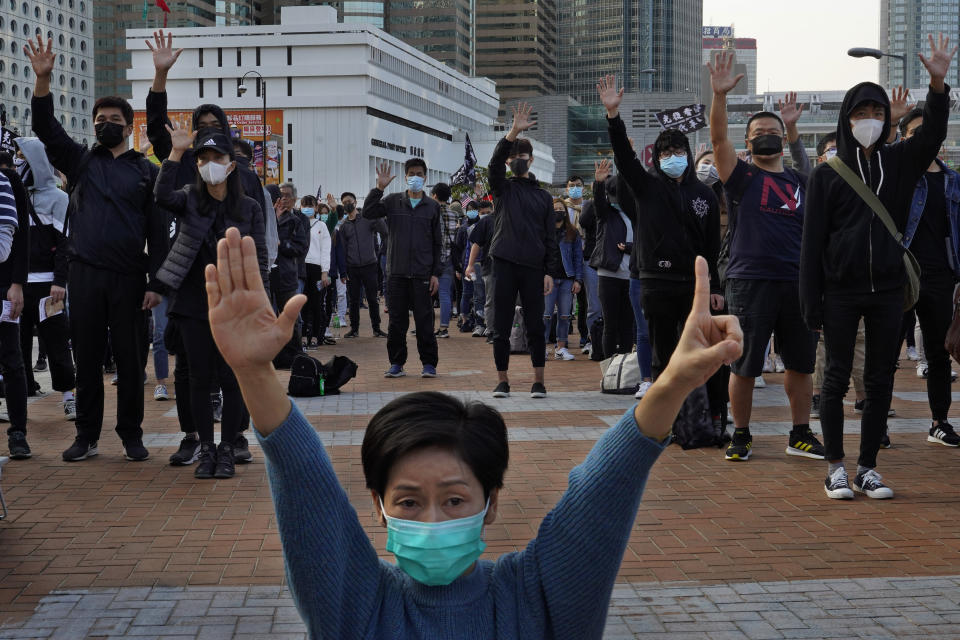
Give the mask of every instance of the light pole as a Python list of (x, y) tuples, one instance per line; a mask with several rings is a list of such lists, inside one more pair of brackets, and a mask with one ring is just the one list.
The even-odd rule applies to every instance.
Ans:
[(652, 87), (652, 77), (657, 73), (657, 69), (653, 68), (649, 68), (641, 70), (637, 74), (641, 76), (645, 75), (649, 76), (651, 80), (651, 86), (650, 91), (652, 92), (653, 88)]
[(871, 57), (879, 60), (883, 57), (888, 57), (900, 59), (903, 73), (903, 84), (904, 88), (908, 88), (907, 81), (907, 58), (905, 54), (894, 54), (882, 51), (878, 49), (861, 47), (856, 47), (848, 50), (847, 54), (852, 57), (858, 58)]
[(251, 75), (256, 75), (260, 81), (261, 91), (263, 100), (262, 115), (262, 160), (263, 164), (262, 179), (264, 186), (267, 181), (267, 89), (265, 80), (259, 72), (255, 71), (248, 71), (242, 77), (238, 90), (241, 95), (245, 94), (247, 88), (243, 83), (247, 76)]

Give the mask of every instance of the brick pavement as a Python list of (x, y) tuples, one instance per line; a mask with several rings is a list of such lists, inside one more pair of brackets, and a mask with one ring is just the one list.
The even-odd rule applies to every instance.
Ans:
[[(754, 457), (746, 464), (726, 463), (717, 449), (685, 451), (671, 446), (654, 469), (621, 569), (608, 629), (609, 637), (655, 637), (657, 633), (718, 637), (895, 637), (909, 633), (930, 637), (945, 637), (960, 598), (956, 575), (960, 575), (960, 489), (946, 481), (960, 470), (960, 451), (925, 443), (926, 406), (922, 383), (909, 367), (899, 373), (891, 429), (895, 448), (881, 452), (881, 472), (898, 493), (895, 501), (832, 503), (822, 493), (823, 464), (783, 455), (789, 416), (778, 375), (767, 376), (770, 387), (756, 392)], [(72, 439), (73, 426), (63, 421), (57, 396), (48, 396), (31, 403), (29, 435), (35, 458), (6, 465), (3, 481), (12, 516), (0, 524), (0, 638), (15, 637), (238, 637), (283, 637), (275, 633), (303, 634), (283, 593), (283, 563), (261, 457), (228, 481), (195, 481), (191, 469), (172, 469), (164, 463), (179, 441), (173, 403), (153, 402), (151, 374), (144, 427), (153, 458), (140, 464), (123, 461), (117, 436), (105, 428), (98, 458), (83, 463), (63, 464), (59, 455)], [(360, 374), (343, 396), (301, 401), (309, 417), (326, 442), (338, 474), (375, 546), (384, 558), (386, 532), (375, 524), (359, 461), (359, 443), (369, 415), (398, 393), (431, 388), (489, 401), (503, 411), (511, 436), (511, 462), (498, 521), (488, 529), (488, 558), (523, 547), (566, 486), (567, 472), (582, 459), (598, 436), (631, 404), (631, 399), (597, 394), (600, 367), (582, 357), (573, 362), (547, 362), (548, 400), (534, 402), (521, 393), (501, 402), (486, 397), (495, 382), (491, 355), (485, 342), (459, 334), (441, 343), (440, 378), (384, 380), (385, 342), (366, 337), (321, 350), (318, 357), (347, 354), (360, 364)], [(525, 391), (532, 379), (528, 358), (514, 358), (513, 388)], [(198, 613), (202, 604), (152, 608), (153, 601), (204, 601), (232, 612)], [(697, 610), (701, 598), (725, 593), (733, 589), (741, 601), (712, 600), (717, 609)], [(876, 588), (888, 592), (874, 598), (856, 594)], [(108, 388), (108, 417), (114, 414), (114, 396)], [(848, 454), (856, 454), (856, 436), (847, 439)], [(790, 615), (800, 617), (806, 627), (790, 627)], [(851, 406), (847, 432), (857, 433)], [(836, 606), (824, 606), (822, 593), (827, 591)], [(866, 587), (875, 577), (890, 587)], [(805, 602), (821, 607), (802, 616)], [(277, 602), (263, 606), (264, 593)]]

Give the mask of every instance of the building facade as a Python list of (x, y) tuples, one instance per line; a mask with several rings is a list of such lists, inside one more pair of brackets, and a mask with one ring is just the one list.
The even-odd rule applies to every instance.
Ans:
[[(734, 91), (747, 95), (753, 95), (757, 93), (757, 40), (752, 38), (738, 38), (733, 36), (733, 27), (721, 27), (703, 26), (703, 33), (701, 62), (704, 66), (707, 62), (712, 62), (717, 53), (724, 51), (733, 51), (736, 65), (743, 65), (745, 77)], [(708, 74), (702, 75), (709, 81)]]
[[(905, 61), (884, 56), (880, 61), (880, 83), (886, 87), (898, 86), (921, 87), (926, 85), (928, 77), (925, 69), (917, 56), (918, 51), (928, 56), (929, 50), (928, 35), (942, 33), (954, 43), (960, 42), (960, 0), (881, 0), (879, 46), (884, 52), (905, 56)], [(960, 86), (960, 68), (954, 63), (950, 68), (946, 82), (952, 86)]]
[[(500, 102), (494, 84), (487, 79), (469, 78), (369, 24), (338, 24), (336, 10), (330, 7), (282, 7), (280, 25), (239, 27), (174, 29), (175, 46), (186, 49), (167, 80), (168, 100), (172, 119), (189, 121), (189, 112), (199, 104), (212, 101), (222, 106), (241, 135), (255, 145), (255, 163), (261, 170), (264, 155), (270, 182), (294, 182), (303, 193), (351, 191), (363, 196), (375, 183), (377, 164), (386, 161), (395, 175), (402, 176), (404, 160), (414, 156), (423, 157), (429, 166), (427, 184), (446, 180), (464, 162), (463, 136), (468, 133), (474, 141), (489, 138)], [(132, 54), (132, 67), (128, 74), (138, 115), (134, 144), (149, 154), (142, 111), (153, 76), (152, 56), (143, 41), (149, 30), (129, 30), (125, 41)], [(267, 107), (264, 119), (261, 84), (256, 74), (262, 75), (267, 91)], [(387, 191), (402, 191), (404, 181), (398, 176)], [(241, 77), (250, 72), (243, 84), (247, 91), (241, 92)], [(266, 129), (267, 145), (261, 143)]]
[(39, 34), (53, 42), (53, 50), (57, 56), (51, 86), (56, 112), (61, 123), (69, 134), (78, 141), (91, 144), (95, 139), (91, 113), (94, 95), (94, 81), (93, 0), (4, 0), (0, 5), (0, 103), (4, 108), (7, 127), (23, 135), (32, 135), (30, 105), (35, 79), (30, 62), (22, 50), (27, 41)]

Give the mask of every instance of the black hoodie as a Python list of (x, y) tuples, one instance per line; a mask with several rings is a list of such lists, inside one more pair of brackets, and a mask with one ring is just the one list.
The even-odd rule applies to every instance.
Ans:
[[(810, 329), (819, 329), (822, 324), (822, 304), (825, 293), (851, 295), (894, 291), (905, 284), (905, 271), (902, 259), (903, 250), (870, 208), (830, 166), (824, 163), (815, 168), (809, 179), (802, 243), (800, 273), (800, 301), (804, 320)], [(890, 145), (883, 144), (891, 130), (889, 100), (883, 88), (867, 81), (857, 85), (848, 91), (842, 104), (838, 124), (837, 156), (876, 193), (901, 232), (905, 229), (912, 197), (917, 182), (936, 157), (946, 135), (949, 112), (949, 87), (942, 93), (928, 92), (924, 107), (923, 124), (910, 139)], [(885, 105), (887, 115), (881, 136), (869, 159), (853, 135), (848, 116), (853, 108), (867, 99)]]
[(655, 172), (648, 172), (636, 155), (629, 141), (623, 120), (618, 116), (607, 121), (618, 173), (633, 193), (637, 204), (637, 221), (630, 269), (638, 279), (689, 282), (691, 287), (695, 279), (694, 263), (697, 255), (702, 255), (709, 265), (712, 293), (720, 293), (717, 265), (720, 243), (720, 218), (719, 203), (712, 189), (697, 179), (694, 158), (687, 141), (688, 166), (680, 182), (666, 175), (655, 162)]

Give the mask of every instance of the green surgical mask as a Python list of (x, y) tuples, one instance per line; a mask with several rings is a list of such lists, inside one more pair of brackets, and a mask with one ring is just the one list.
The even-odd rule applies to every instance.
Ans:
[(489, 498), (483, 511), (473, 516), (441, 522), (422, 522), (399, 519), (387, 516), (381, 499), (380, 504), (388, 528), (387, 550), (396, 556), (398, 566), (413, 579), (428, 586), (449, 585), (467, 570), (480, 556), (487, 546), (482, 540), (483, 522), (489, 508)]

